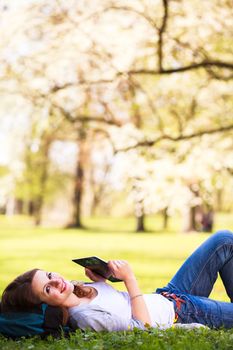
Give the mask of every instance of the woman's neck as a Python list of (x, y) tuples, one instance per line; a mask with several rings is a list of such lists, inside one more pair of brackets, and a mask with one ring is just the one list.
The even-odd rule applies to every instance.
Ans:
[(69, 308), (74, 306), (78, 306), (81, 302), (81, 298), (78, 297), (73, 293), (72, 292), (66, 300), (63, 306)]
[(82, 304), (87, 304), (96, 297), (98, 293), (96, 289), (94, 288), (93, 287), (93, 292), (91, 296), (89, 297), (79, 297), (77, 296), (73, 293), (71, 293), (65, 302), (63, 306), (67, 307), (68, 308), (81, 305)]

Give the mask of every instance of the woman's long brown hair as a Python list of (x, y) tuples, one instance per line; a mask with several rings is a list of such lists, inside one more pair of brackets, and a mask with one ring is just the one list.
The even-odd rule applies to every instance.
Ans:
[(32, 289), (32, 281), (35, 274), (39, 269), (32, 269), (17, 277), (6, 287), (2, 295), (1, 308), (1, 312), (16, 311), (27, 311), (31, 309), (37, 305), (41, 305), (41, 302), (35, 295)]
[(85, 297), (90, 298), (94, 295), (94, 288), (92, 287), (86, 286), (81, 283), (75, 281), (73, 282), (74, 286), (74, 290), (73, 292), (77, 297), (81, 298)]

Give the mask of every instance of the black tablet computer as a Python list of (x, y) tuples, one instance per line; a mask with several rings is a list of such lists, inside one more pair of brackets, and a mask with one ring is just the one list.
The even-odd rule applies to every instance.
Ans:
[(112, 276), (111, 277), (111, 272), (110, 272), (108, 267), (107, 262), (95, 256), (90, 256), (92, 257), (87, 257), (75, 259), (72, 259), (72, 261), (84, 267), (89, 268), (89, 269), (103, 277), (112, 282), (121, 282), (122, 280), (116, 278)]

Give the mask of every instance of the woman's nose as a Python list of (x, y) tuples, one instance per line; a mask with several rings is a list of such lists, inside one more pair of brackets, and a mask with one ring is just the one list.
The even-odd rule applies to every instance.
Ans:
[(50, 283), (52, 286), (57, 287), (60, 285), (61, 281), (59, 278), (55, 278), (51, 280)]

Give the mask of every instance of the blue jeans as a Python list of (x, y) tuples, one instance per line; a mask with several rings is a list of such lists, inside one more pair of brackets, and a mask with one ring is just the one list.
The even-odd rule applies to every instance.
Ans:
[[(211, 328), (233, 328), (233, 234), (225, 230), (219, 231), (208, 238), (184, 263), (166, 287), (157, 289), (156, 293), (168, 292), (170, 294), (174, 293), (177, 297), (185, 301), (177, 307), (177, 303), (171, 298), (175, 306), (175, 311), (178, 317), (177, 323), (200, 323), (206, 325)], [(218, 275), (218, 272), (222, 280), (229, 298), (231, 302), (222, 302), (213, 300), (208, 298), (211, 292)]]

